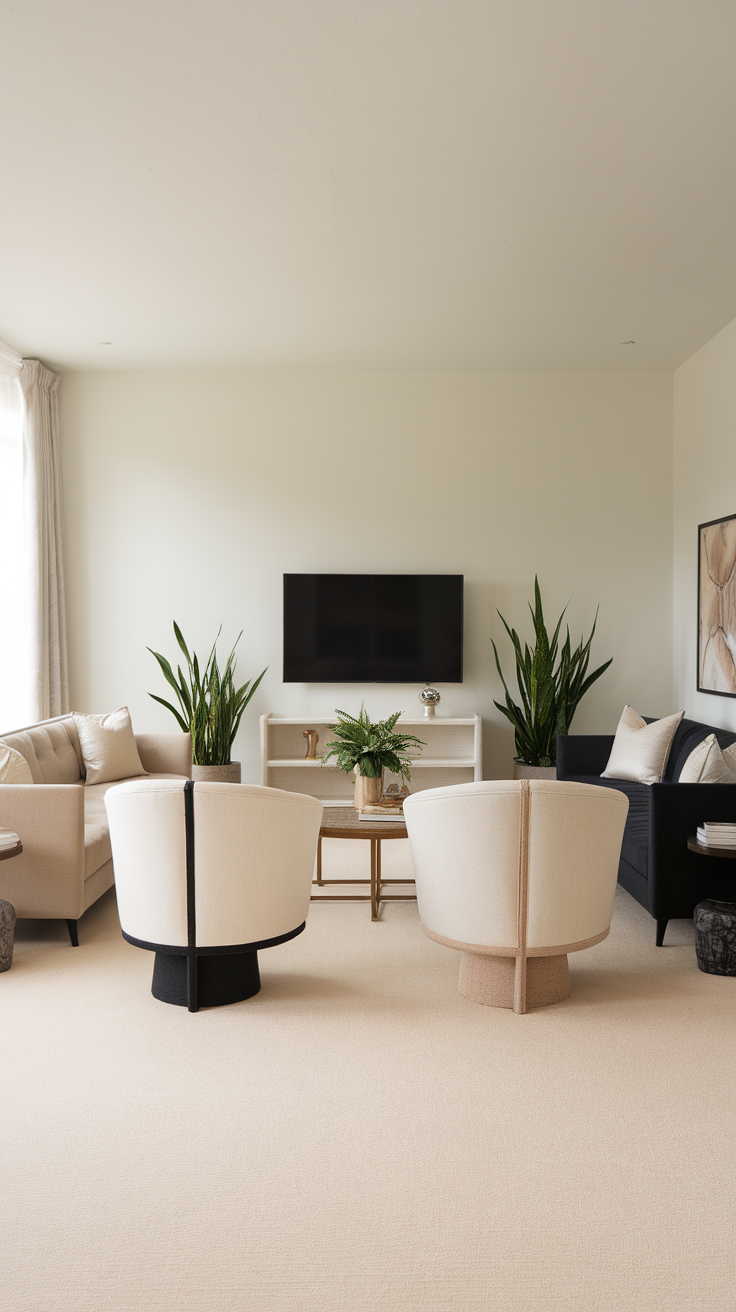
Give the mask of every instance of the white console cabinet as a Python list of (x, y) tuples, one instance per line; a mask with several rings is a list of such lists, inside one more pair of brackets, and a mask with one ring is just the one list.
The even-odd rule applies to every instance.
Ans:
[[(316, 730), (319, 736), (317, 750), (318, 758), (327, 750), (326, 745), (332, 736), (330, 726), (336, 720), (324, 718), (284, 717), (268, 714), (261, 717), (262, 783), (266, 786), (313, 795), (326, 806), (344, 806), (353, 804), (354, 778), (337, 769), (333, 757), (324, 767), (319, 760), (305, 760), (307, 748), (306, 730)], [(400, 718), (397, 727), (420, 738), (424, 744), (412, 764), (411, 791), (415, 792), (426, 789), (482, 780), (482, 722), (479, 714), (470, 717)], [(400, 778), (387, 775), (383, 783), (402, 782)]]

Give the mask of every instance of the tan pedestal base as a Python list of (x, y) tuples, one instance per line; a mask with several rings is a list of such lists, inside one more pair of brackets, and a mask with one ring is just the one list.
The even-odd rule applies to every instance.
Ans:
[(530, 1009), (546, 1006), (565, 999), (570, 995), (571, 987), (567, 955), (529, 957), (526, 961), (526, 995), (524, 1000), (516, 978), (517, 972), (522, 970), (523, 963), (509, 956), (482, 955), (465, 951), (461, 956), (458, 990), (463, 996), (482, 1005), (511, 1009), (522, 1013)]

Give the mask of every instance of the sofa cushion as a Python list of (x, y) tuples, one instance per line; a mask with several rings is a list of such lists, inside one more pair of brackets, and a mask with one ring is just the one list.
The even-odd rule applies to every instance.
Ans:
[(711, 784), (736, 783), (736, 747), (732, 746), (723, 750), (718, 743), (715, 734), (709, 734), (693, 748), (682, 767), (679, 778), (680, 783), (698, 783)]
[(19, 752), (26, 760), (30, 769), (33, 783), (64, 784), (79, 783), (81, 776), (81, 760), (77, 735), (72, 716), (62, 719), (44, 722), (24, 730), (4, 735), (1, 742)]
[(4, 744), (0, 744), (0, 784), (33, 784), (33, 778), (28, 764), (24, 756), (16, 750)]
[(680, 778), (684, 764), (696, 746), (712, 733), (722, 750), (736, 743), (736, 733), (716, 727), (697, 722), (683, 720), (676, 736), (670, 756), (671, 772), (669, 766), (665, 777), (677, 782)]
[(145, 774), (139, 755), (128, 709), (123, 707), (114, 712), (104, 715), (82, 715), (74, 712), (74, 721), (76, 725), (84, 763), (87, 786), (110, 782), (116, 782)]
[[(128, 781), (119, 779), (97, 784), (87, 785), (84, 789), (84, 807), (85, 881), (112, 857), (107, 815), (104, 799), (107, 790), (119, 783)], [(162, 773), (139, 776), (153, 780), (162, 779), (180, 779), (184, 782), (182, 776)]]
[(683, 717), (684, 711), (649, 724), (627, 704), (622, 712), (608, 763), (602, 777), (634, 781), (648, 785), (662, 781), (676, 730)]

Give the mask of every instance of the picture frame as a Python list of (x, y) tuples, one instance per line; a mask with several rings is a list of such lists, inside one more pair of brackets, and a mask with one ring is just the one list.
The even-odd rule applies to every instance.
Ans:
[(698, 526), (698, 558), (697, 691), (719, 696), (736, 697), (736, 514), (703, 523)]

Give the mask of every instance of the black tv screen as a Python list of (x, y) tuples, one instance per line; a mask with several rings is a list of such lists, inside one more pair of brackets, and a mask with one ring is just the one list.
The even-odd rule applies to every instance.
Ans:
[(463, 575), (354, 574), (284, 574), (284, 655), (283, 678), (285, 682), (381, 682), (392, 683), (461, 682), (463, 677)]

